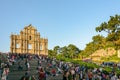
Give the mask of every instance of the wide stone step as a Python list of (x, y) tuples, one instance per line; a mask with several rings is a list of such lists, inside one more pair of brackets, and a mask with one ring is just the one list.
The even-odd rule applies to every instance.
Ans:
[[(18, 69), (18, 64), (16, 62), (14, 66), (11, 66), (11, 68), (8, 76), (8, 80), (17, 80), (21, 79), (21, 77), (25, 75), (26, 70), (26, 66), (24, 64), (25, 62), (24, 61), (20, 63), (24, 65), (22, 65), (23, 69), (24, 70), (20, 71)], [(36, 67), (37, 69), (38, 64), (37, 66), (37, 61), (33, 62), (34, 61), (30, 62), (30, 73), (28, 74), (33, 75), (34, 75), (36, 79), (37, 80), (38, 77)]]
[[(14, 66), (11, 67), (8, 77), (8, 80), (18, 80), (23, 76), (24, 76), (26, 71), (25, 60), (21, 60), (20, 63), (22, 65), (23, 69), (24, 70), (20, 71), (18, 69), (18, 62), (16, 62)], [(34, 75), (36, 79), (37, 80), (38, 80), (38, 73), (37, 69), (38, 65), (38, 60), (34, 59), (29, 61), (30, 63), (30, 73), (28, 74), (33, 75)], [(62, 80), (62, 74), (59, 75), (54, 77), (52, 76), (47, 76), (47, 79), (45, 80)], [(47, 64), (49, 63), (42, 61), (42, 65), (41, 63), (42, 67), (47, 67)], [(12, 71), (12, 69), (13, 69), (13, 70)]]

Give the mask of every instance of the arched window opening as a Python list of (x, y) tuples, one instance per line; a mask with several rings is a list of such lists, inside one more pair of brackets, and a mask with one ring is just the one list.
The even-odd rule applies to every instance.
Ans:
[(28, 49), (32, 49), (32, 45), (30, 44), (28, 44)]
[(16, 47), (16, 48), (20, 48), (20, 46), (17, 42)]

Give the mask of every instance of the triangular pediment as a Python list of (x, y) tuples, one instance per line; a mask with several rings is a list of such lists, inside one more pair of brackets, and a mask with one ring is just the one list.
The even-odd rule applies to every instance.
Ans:
[(27, 26), (23, 29), (35, 30), (37, 30), (35, 27), (30, 24), (30, 25)]

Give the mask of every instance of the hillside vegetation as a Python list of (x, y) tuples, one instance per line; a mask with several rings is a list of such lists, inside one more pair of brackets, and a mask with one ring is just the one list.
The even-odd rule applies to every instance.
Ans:
[(53, 50), (49, 50), (49, 56), (54, 57), (58, 56), (60, 57), (64, 56), (65, 58), (78, 59), (82, 60), (83, 59), (88, 59), (88, 58), (93, 60), (94, 61), (100, 61), (98, 62), (107, 61), (113, 61), (117, 62), (119, 61), (120, 53), (119, 54), (120, 46), (120, 15), (116, 15), (114, 16), (110, 16), (110, 19), (106, 22), (101, 23), (100, 25), (95, 28), (96, 32), (103, 33), (101, 32), (106, 32), (107, 35), (106, 36), (102, 35), (99, 34), (92, 37), (92, 41), (87, 44), (86, 45), (85, 49), (83, 50), (81, 50), (74, 45), (72, 44), (68, 44), (70, 45), (62, 47), (58, 46), (55, 46)]

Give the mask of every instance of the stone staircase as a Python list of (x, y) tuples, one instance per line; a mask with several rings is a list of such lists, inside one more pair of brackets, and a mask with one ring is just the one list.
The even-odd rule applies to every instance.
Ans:
[[(22, 61), (21, 62), (22, 66), (23, 64), (23, 70), (18, 70), (18, 63), (16, 61), (15, 65), (10, 67), (10, 71), (8, 75), (8, 80), (20, 80), (21, 77), (25, 75), (26, 69), (24, 63), (25, 65), (25, 60), (24, 60)], [(34, 59), (28, 62), (30, 62), (30, 75), (34, 75), (37, 79), (38, 74), (37, 76), (37, 69), (36, 71), (37, 65), (37, 60)]]
[[(20, 80), (22, 76), (24, 76), (26, 71), (25, 64), (25, 60), (22, 60), (21, 63), (23, 66), (23, 70), (18, 70), (18, 64), (16, 61), (15, 65), (10, 67), (10, 71), (8, 75), (8, 80)], [(37, 63), (37, 59), (34, 59), (29, 61), (30, 63), (30, 70), (29, 74), (32, 75), (34, 75), (36, 80), (38, 80), (38, 71), (36, 69), (38, 65)], [(62, 74), (59, 75), (54, 77), (52, 76), (47, 76), (46, 80), (62, 80)], [(42, 67), (46, 67), (47, 65), (47, 63), (46, 62), (42, 62)]]

